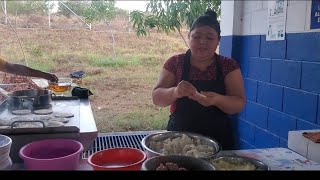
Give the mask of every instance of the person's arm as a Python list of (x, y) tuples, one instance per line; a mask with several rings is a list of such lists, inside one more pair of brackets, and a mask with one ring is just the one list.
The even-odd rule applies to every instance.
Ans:
[(193, 85), (186, 81), (182, 81), (177, 85), (179, 86), (175, 86), (175, 75), (171, 72), (163, 68), (161, 73), (160, 74), (158, 81), (152, 93), (152, 99), (154, 104), (159, 106), (161, 107), (165, 107), (173, 103), (178, 98), (185, 96), (190, 96), (196, 93), (196, 88), (192, 86)]
[(154, 104), (157, 105), (161, 107), (165, 107), (173, 103), (177, 98), (174, 94), (175, 89), (174, 85), (175, 81), (174, 79), (175, 77), (173, 73), (163, 68), (161, 72), (157, 83), (152, 93), (152, 99)]
[(211, 92), (201, 92), (204, 96), (198, 98), (194, 96), (192, 97), (191, 98), (197, 101), (201, 104), (205, 106), (209, 106), (213, 105), (216, 106), (224, 112), (228, 114), (233, 114), (238, 113), (242, 111), (245, 105), (246, 99), (245, 95), (242, 75), (240, 69), (237, 69), (233, 71), (229, 73), (228, 73), (224, 80), (225, 84), (226, 91), (226, 95), (222, 95), (217, 93)]
[(17, 64), (12, 63), (5, 61), (4, 65), (2, 67), (1, 71), (8, 73), (10, 73), (23, 76), (37, 77), (46, 79), (53, 82), (58, 82), (58, 78), (53, 74), (48, 73), (34, 69), (31, 68), (23, 65)]

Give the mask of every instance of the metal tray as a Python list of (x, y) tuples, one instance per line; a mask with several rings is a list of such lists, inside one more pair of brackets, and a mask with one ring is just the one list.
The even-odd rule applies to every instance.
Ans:
[[(75, 117), (69, 118), (69, 122), (64, 124), (66, 126), (60, 127), (48, 127), (44, 126), (37, 128), (13, 128), (13, 124), (15, 123), (19, 123), (20, 122), (12, 121), (11, 118), (16, 117), (26, 116), (28, 119), (32, 119), (37, 116), (53, 116), (53, 114), (45, 115), (37, 115), (33, 114), (25, 115), (14, 115), (10, 112), (9, 111), (6, 106), (6, 103), (0, 105), (0, 109), (5, 109), (2, 111), (0, 111), (0, 119), (7, 122), (5, 123), (12, 127), (4, 129), (0, 129), (0, 134), (35, 134), (58, 133), (78, 133), (80, 130), (80, 100), (76, 97), (77, 98), (71, 97), (59, 97), (57, 98), (53, 98), (51, 103), (53, 112), (70, 112), (75, 115), (73, 116)], [(35, 121), (31, 121), (29, 122), (33, 122)]]

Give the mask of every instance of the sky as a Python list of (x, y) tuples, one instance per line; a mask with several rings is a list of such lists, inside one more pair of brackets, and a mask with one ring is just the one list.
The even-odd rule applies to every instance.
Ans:
[[(137, 1), (133, 1), (135, 0), (127, 1), (120, 0), (116, 1), (116, 2), (115, 6), (119, 8), (132, 11), (132, 10), (136, 10), (145, 11), (146, 9), (146, 3), (149, 1), (142, 1), (144, 0)], [(51, 1), (51, 3), (56, 4), (58, 4), (58, 1)], [(56, 12), (57, 10), (57, 6), (55, 6), (55, 8), (51, 11)]]
[(116, 2), (115, 6), (119, 8), (132, 11), (132, 10), (136, 10), (145, 11), (146, 7), (146, 3), (149, 1), (141, 1), (143, 0), (137, 1), (125, 1), (119, 0), (121, 1), (116, 1)]

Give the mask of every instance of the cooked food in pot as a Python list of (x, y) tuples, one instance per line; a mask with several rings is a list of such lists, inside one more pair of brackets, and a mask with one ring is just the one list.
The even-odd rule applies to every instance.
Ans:
[(182, 155), (196, 157), (206, 157), (211, 155), (214, 151), (214, 147), (206, 145), (201, 143), (199, 139), (195, 140), (191, 138), (184, 134), (181, 136), (183, 137), (169, 138), (159, 142), (153, 141), (150, 142), (150, 147), (152, 150), (159, 151), (159, 152), (164, 154), (165, 155)]
[(160, 163), (160, 164), (156, 169), (156, 171), (187, 171), (187, 169), (181, 166), (178, 166), (177, 164), (169, 162), (165, 162), (167, 163), (162, 164), (164, 163)]
[(269, 166), (263, 162), (257, 159), (249, 157), (237, 155), (225, 155), (210, 160), (213, 165), (218, 169), (216, 170), (250, 170), (265, 171), (269, 170)]
[(221, 160), (215, 160), (211, 161), (213, 164), (217, 169), (218, 170), (256, 170), (256, 166), (253, 164), (249, 162), (232, 161), (230, 161), (219, 159)]

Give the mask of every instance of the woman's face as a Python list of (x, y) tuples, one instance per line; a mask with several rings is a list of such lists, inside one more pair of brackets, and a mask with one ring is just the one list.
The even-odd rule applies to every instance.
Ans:
[(189, 43), (192, 54), (196, 59), (203, 60), (211, 59), (214, 55), (217, 47), (219, 43), (219, 37), (217, 33), (212, 27), (208, 26), (202, 26), (197, 28), (196, 28), (190, 32), (189, 37), (190, 42)]

